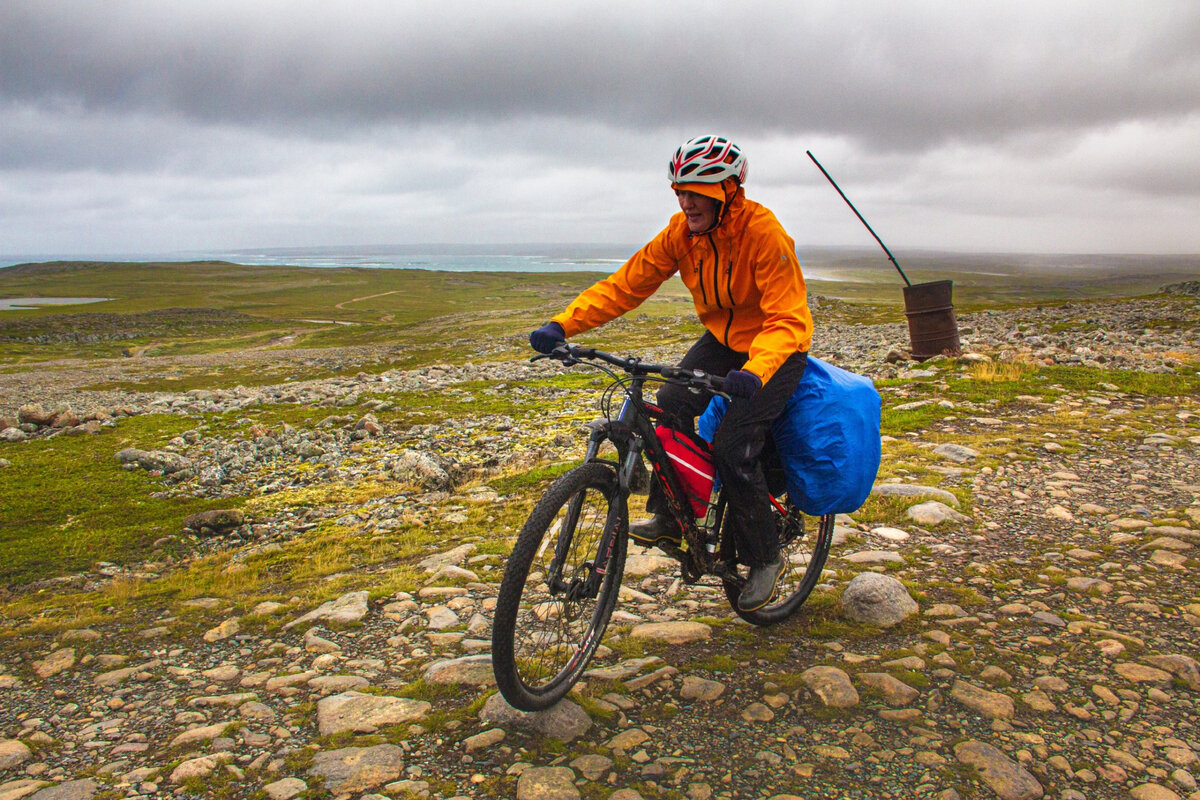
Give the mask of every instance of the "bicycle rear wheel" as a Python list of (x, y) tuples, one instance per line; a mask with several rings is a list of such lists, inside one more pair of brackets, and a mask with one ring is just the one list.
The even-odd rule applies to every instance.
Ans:
[(740, 610), (737, 601), (741, 586), (726, 582), (724, 586), (728, 600), (736, 613), (750, 623), (761, 626), (776, 624), (792, 616), (805, 602), (819, 581), (832, 541), (835, 514), (827, 514), (820, 517), (810, 517), (788, 503), (788, 513), (784, 515), (776, 511), (776, 518), (780, 539), (780, 550), (785, 562), (785, 567), (777, 585), (776, 592), (771, 602), (757, 610), (748, 612)]
[(589, 593), (585, 584), (592, 572), (606, 525), (624, 525), (624, 514), (611, 513), (619, 497), (617, 478), (613, 466), (591, 461), (561, 476), (537, 504), (524, 526), (508, 560), (495, 609), (492, 637), (493, 670), (501, 693), (511, 706), (526, 711), (544, 710), (564, 697), (581, 675), (602, 638), (618, 596), (625, 558), (627, 535), (618, 529), (600, 585)]

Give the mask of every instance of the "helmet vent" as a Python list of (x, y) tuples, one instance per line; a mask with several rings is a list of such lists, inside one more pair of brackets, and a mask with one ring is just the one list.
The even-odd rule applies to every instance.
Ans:
[(747, 160), (737, 145), (724, 137), (706, 135), (689, 140), (677, 149), (669, 164), (669, 175), (672, 182), (693, 181), (707, 183), (719, 183), (730, 177), (735, 177), (744, 183), (747, 171)]

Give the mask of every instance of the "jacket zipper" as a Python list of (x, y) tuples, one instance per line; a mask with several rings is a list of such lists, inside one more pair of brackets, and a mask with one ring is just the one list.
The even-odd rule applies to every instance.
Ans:
[[(734, 302), (732, 296), (732, 270), (730, 269), (727, 275), (727, 281), (726, 292), (729, 303), (728, 317), (724, 333), (724, 343), (726, 347), (730, 347), (729, 340), (730, 331), (734, 317)], [(720, 298), (719, 285), (720, 262), (717, 247), (710, 233), (708, 237), (714, 253), (713, 276), (713, 283), (715, 300), (718, 308), (724, 308)], [(703, 279), (701, 279), (702, 297), (704, 297), (703, 284)]]
[(713, 265), (713, 281), (715, 302), (718, 308), (723, 308), (719, 293), (719, 268), (720, 264), (719, 255), (716, 245), (711, 233), (709, 233), (708, 238), (714, 254)]
[(732, 293), (732, 261), (727, 271), (727, 295), (730, 304), (729, 315), (726, 326), (725, 333), (726, 346), (729, 346), (729, 333), (734, 317), (734, 310), (735, 302)]
[(735, 306), (735, 302), (732, 293), (732, 259), (729, 268), (728, 266), (726, 271), (727, 277), (727, 297), (729, 301), (731, 310)]

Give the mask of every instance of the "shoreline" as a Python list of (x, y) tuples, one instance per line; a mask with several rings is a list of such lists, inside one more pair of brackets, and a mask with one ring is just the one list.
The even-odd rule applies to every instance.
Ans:
[[(236, 266), (320, 269), (367, 269), (448, 272), (500, 272), (520, 274), (612, 272), (638, 249), (629, 245), (582, 245), (426, 246), (374, 248), (272, 248), (237, 250), (87, 254), (0, 254), (0, 276), (7, 269), (20, 266), (75, 263), (166, 264), (222, 263)], [(1200, 254), (1044, 253), (984, 253), (916, 249), (895, 251), (903, 269), (943, 271), (954, 270), (973, 276), (1010, 277), (1077, 276), (1086, 270), (1111, 275), (1139, 275), (1151, 269), (1168, 274), (1200, 276)], [(892, 273), (893, 267), (876, 248), (807, 246), (796, 248), (803, 269), (815, 272), (848, 272)]]

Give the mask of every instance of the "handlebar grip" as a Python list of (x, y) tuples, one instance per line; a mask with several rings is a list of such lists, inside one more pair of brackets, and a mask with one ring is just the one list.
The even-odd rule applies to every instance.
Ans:
[(693, 389), (704, 389), (723, 394), (724, 378), (710, 374), (698, 369), (688, 369), (670, 365), (661, 365), (645, 362), (633, 357), (621, 357), (592, 348), (564, 341), (556, 346), (550, 353), (535, 356), (532, 361), (549, 358), (571, 365), (579, 363), (581, 359), (592, 359), (599, 360), (618, 367), (631, 374), (642, 375), (657, 374), (669, 380), (677, 381)]
[(724, 381), (723, 377), (713, 375), (697, 369), (688, 369), (677, 367), (665, 367), (660, 371), (664, 378), (680, 380), (693, 387), (711, 389), (719, 391), (723, 387)]

